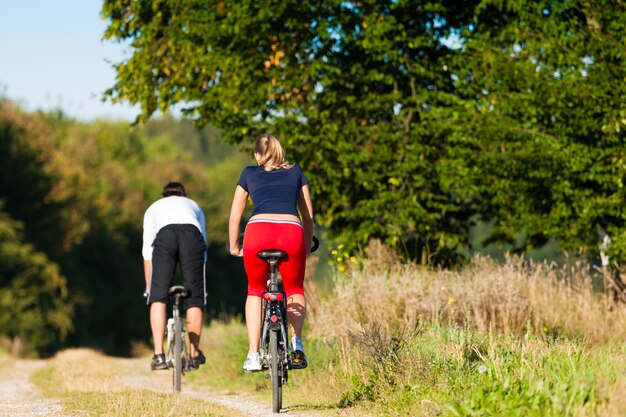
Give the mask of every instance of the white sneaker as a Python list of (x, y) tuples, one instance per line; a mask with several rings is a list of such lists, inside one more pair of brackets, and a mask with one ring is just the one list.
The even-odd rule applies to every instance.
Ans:
[(256, 372), (261, 371), (262, 368), (260, 360), (260, 356), (258, 352), (252, 353), (253, 352), (249, 353), (248, 354), (246, 360), (244, 361), (243, 368), (246, 372)]

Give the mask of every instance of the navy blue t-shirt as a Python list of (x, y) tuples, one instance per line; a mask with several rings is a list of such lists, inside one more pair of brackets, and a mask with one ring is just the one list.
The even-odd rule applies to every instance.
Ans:
[(249, 193), (253, 203), (254, 207), (251, 217), (257, 214), (292, 214), (298, 217), (297, 204), (300, 189), (309, 182), (307, 178), (298, 164), (294, 164), (292, 168), (288, 169), (279, 169), (270, 171), (266, 171), (263, 166), (251, 166), (244, 168), (237, 184)]

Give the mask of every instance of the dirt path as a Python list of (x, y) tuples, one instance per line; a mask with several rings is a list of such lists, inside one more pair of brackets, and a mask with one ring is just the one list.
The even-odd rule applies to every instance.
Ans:
[(0, 417), (29, 416), (65, 416), (62, 412), (62, 406), (56, 401), (42, 398), (40, 393), (30, 381), (30, 378), (35, 371), (45, 365), (45, 361), (41, 360), (12, 360), (5, 363), (0, 366)]
[[(210, 388), (202, 389), (194, 389), (186, 385), (183, 379), (183, 385), (181, 389), (181, 394), (206, 401), (213, 402), (238, 411), (244, 416), (263, 417), (276, 416), (271, 410), (271, 404), (261, 402), (245, 394), (221, 392)], [(147, 369), (145, 360), (130, 359), (126, 360), (126, 369), (130, 370), (129, 374), (119, 376), (120, 382), (128, 387), (153, 390), (159, 392), (168, 393), (172, 393), (172, 375), (171, 371), (152, 372)], [(314, 417), (323, 415), (309, 411), (305, 413), (298, 412), (287, 407), (279, 414), (295, 417)]]
[[(0, 417), (46, 416), (51, 417), (72, 417), (64, 411), (62, 404), (58, 401), (44, 398), (42, 394), (30, 381), (33, 374), (49, 362), (44, 360), (22, 360), (12, 359), (0, 363)], [(171, 394), (172, 375), (170, 371), (151, 372), (146, 359), (135, 359), (107, 358), (109, 364), (113, 370), (113, 380), (108, 381), (112, 389), (124, 386), (135, 389), (144, 389)], [(276, 416), (271, 411), (271, 405), (269, 401), (260, 401), (257, 397), (247, 394), (229, 391), (222, 391), (209, 387), (195, 387), (183, 379), (181, 395), (199, 399), (207, 402), (216, 403), (232, 410), (235, 415), (258, 417)], [(299, 405), (292, 408), (288, 406), (279, 414), (292, 417), (322, 417), (330, 414), (309, 410), (303, 410)]]

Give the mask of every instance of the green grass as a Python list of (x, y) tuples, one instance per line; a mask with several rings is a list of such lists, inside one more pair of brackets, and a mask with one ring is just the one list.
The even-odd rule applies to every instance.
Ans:
[(262, 390), (270, 386), (261, 373), (245, 374), (242, 368), (243, 361), (248, 351), (247, 334), (245, 326), (237, 320), (233, 320), (227, 323), (215, 321), (208, 327), (204, 327), (201, 342), (201, 347), (207, 359), (206, 364), (200, 367), (200, 371), (188, 374), (190, 380), (199, 386), (209, 386), (214, 388), (235, 391), (242, 390), (247, 391)]
[[(353, 333), (342, 340), (332, 340), (327, 343), (321, 340), (307, 339), (306, 344), (310, 365), (306, 370), (290, 372), (290, 384), (284, 389), (284, 401), (293, 411), (351, 415), (398, 416), (414, 415), (425, 416), (603, 416), (626, 415), (626, 344), (612, 343), (589, 345), (580, 339), (546, 339), (529, 334), (521, 336), (486, 333), (452, 324), (432, 322), (404, 332), (389, 335), (379, 328), (372, 327)], [(232, 392), (256, 395), (259, 401), (271, 402), (271, 387), (262, 374), (244, 374), (241, 366), (247, 347), (245, 328), (241, 323), (216, 323), (204, 330), (203, 340), (207, 363), (194, 377), (194, 384), (208, 385)]]
[[(243, 323), (232, 321), (228, 323), (214, 322), (203, 330), (201, 347), (207, 359), (207, 363), (200, 367), (200, 371), (189, 374), (190, 381), (197, 387), (209, 387), (218, 391), (251, 396), (261, 403), (271, 404), (271, 380), (265, 378), (265, 372), (255, 373), (244, 373), (242, 365), (248, 350), (246, 329)], [(337, 390), (340, 385), (343, 389), (342, 378), (335, 377), (340, 361), (338, 351), (320, 340), (307, 340), (307, 355), (310, 359), (308, 369), (289, 372), (289, 382), (283, 389), (284, 404), (292, 410), (302, 413), (313, 412), (324, 414), (324, 410), (336, 416), (341, 392)], [(345, 414), (352, 415), (354, 410), (340, 410)]]
[(340, 404), (347, 407), (360, 403), (368, 403), (368, 408), (381, 415), (498, 416), (569, 416), (624, 415), (626, 408), (623, 398), (626, 393), (626, 380), (624, 361), (624, 346), (587, 347), (583, 342), (563, 340), (545, 341), (529, 335), (523, 338), (483, 334), (454, 326), (432, 324), (420, 332), (410, 335), (403, 335), (398, 349), (393, 355), (389, 350), (391, 338), (380, 340), (364, 334), (357, 336), (361, 360), (355, 361), (351, 388), (344, 393)]

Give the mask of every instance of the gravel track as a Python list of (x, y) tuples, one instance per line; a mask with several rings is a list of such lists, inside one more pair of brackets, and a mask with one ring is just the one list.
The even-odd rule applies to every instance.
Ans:
[(3, 364), (0, 368), (0, 417), (45, 416), (51, 416), (58, 417), (65, 416), (62, 412), (62, 407), (60, 403), (56, 401), (43, 398), (36, 388), (30, 381), (32, 374), (45, 365), (45, 361), (41, 360), (12, 360)]
[[(24, 417), (29, 416), (64, 417), (71, 417), (63, 412), (63, 407), (59, 401), (44, 398), (37, 388), (30, 382), (32, 375), (39, 369), (46, 365), (46, 360), (22, 360), (13, 359), (0, 364), (0, 417)], [(260, 417), (276, 416), (271, 410), (271, 403), (261, 401), (248, 395), (206, 388), (195, 389), (185, 384), (184, 379), (181, 395), (187, 396), (222, 405), (239, 413), (243, 416)], [(172, 376), (171, 371), (152, 372), (148, 370), (149, 364), (145, 359), (119, 359), (122, 368), (126, 371), (115, 378), (121, 385), (136, 389), (146, 389), (158, 392), (172, 393)], [(311, 417), (328, 415), (309, 411), (297, 410), (287, 407), (279, 414), (292, 417)]]

